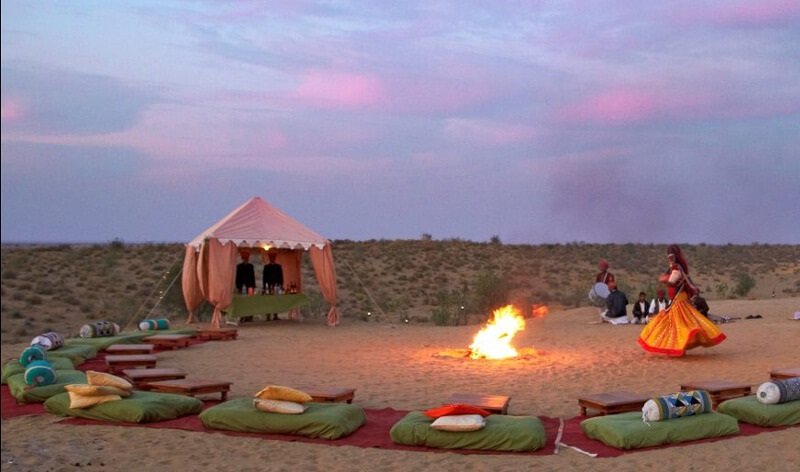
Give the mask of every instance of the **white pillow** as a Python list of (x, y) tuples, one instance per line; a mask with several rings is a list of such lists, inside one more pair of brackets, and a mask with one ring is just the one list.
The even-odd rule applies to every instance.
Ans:
[(485, 425), (485, 420), (481, 415), (473, 414), (469, 414), (467, 415), (456, 415), (442, 416), (436, 419), (430, 426), (431, 428), (442, 431), (464, 432), (481, 430)]
[(269, 412), (284, 414), (300, 414), (304, 412), (305, 408), (302, 404), (287, 401), (258, 399), (254, 399), (254, 406), (259, 410)]

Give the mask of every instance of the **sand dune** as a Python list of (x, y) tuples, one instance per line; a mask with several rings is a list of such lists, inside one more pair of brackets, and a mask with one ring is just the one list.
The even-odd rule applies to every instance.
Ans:
[[(180, 366), (197, 376), (233, 380), (231, 398), (250, 396), (266, 384), (348, 386), (357, 387), (356, 402), (367, 408), (421, 409), (440, 405), (454, 391), (468, 391), (512, 396), (509, 413), (567, 417), (578, 415), (577, 396), (586, 392), (624, 389), (655, 395), (675, 392), (682, 381), (705, 378), (724, 378), (758, 385), (772, 368), (799, 365), (800, 322), (790, 320), (792, 313), (800, 309), (800, 297), (749, 301), (721, 301), (713, 303), (712, 312), (732, 316), (762, 315), (762, 319), (743, 319), (721, 326), (729, 339), (714, 349), (695, 349), (683, 358), (668, 358), (645, 353), (635, 344), (640, 325), (616, 326), (596, 323), (596, 310), (591, 307), (553, 313), (542, 319), (532, 319), (514, 343), (519, 347), (532, 347), (538, 354), (517, 360), (475, 361), (437, 356), (442, 351), (467, 347), (479, 326), (446, 327), (348, 322), (331, 329), (318, 322), (259, 322), (240, 327), (240, 339), (233, 342), (209, 342), (186, 349), (159, 354), (159, 366)], [(157, 429), (60, 425), (56, 416), (19, 417), (3, 421), (2, 470), (117, 470), (158, 468), (164, 470), (387, 470), (689, 470), (796, 470), (800, 465), (800, 432), (798, 428), (717, 442), (629, 454), (613, 459), (593, 459), (567, 449), (556, 456), (470, 455), (392, 451), (283, 442)], [(22, 345), (6, 345), (2, 351), (5, 359), (20, 351)]]

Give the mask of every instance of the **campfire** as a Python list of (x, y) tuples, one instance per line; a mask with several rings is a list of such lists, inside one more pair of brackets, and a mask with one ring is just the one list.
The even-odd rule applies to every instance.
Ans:
[(525, 329), (525, 320), (518, 310), (510, 304), (493, 311), (493, 317), (488, 321), (486, 326), (476, 334), (470, 347), (469, 357), (473, 359), (504, 359), (518, 356), (518, 352), (511, 343), (515, 334)]
[[(473, 341), (469, 348), (448, 349), (432, 354), (438, 358), (473, 359), (477, 360), (484, 359), (498, 360), (505, 359), (520, 359), (525, 360), (540, 359), (542, 355), (547, 355), (543, 351), (539, 351), (532, 346), (516, 349), (512, 343), (515, 334), (525, 329), (526, 321), (519, 310), (510, 304), (493, 311), (492, 316), (483, 328), (474, 336)], [(531, 319), (544, 318), (549, 312), (547, 305), (531, 305)]]

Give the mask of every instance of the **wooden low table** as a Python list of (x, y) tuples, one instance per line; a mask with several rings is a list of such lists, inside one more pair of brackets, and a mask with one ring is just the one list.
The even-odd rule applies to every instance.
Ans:
[(510, 397), (498, 395), (483, 395), (464, 393), (453, 393), (448, 401), (451, 404), (466, 404), (480, 408), (495, 414), (507, 414), (508, 406), (510, 402)]
[(107, 355), (105, 359), (109, 370), (113, 372), (118, 372), (127, 368), (136, 368), (140, 367), (145, 368), (155, 368), (158, 358), (154, 355)]
[(237, 339), (238, 333), (236, 328), (221, 328), (217, 329), (198, 329), (195, 336), (199, 339), (208, 340), (233, 340)]
[(700, 380), (696, 381), (686, 382), (680, 385), (681, 391), (692, 390), (704, 390), (708, 391), (713, 401), (713, 407), (716, 408), (722, 401), (733, 398), (743, 397), (751, 394), (751, 387), (749, 384), (737, 383), (726, 380)]
[(126, 377), (133, 383), (135, 387), (142, 389), (149, 389), (149, 383), (154, 381), (175, 380), (186, 378), (186, 372), (181, 369), (175, 368), (152, 368), (150, 369), (126, 369), (122, 370), (122, 374)]
[(152, 354), (155, 346), (151, 344), (114, 344), (105, 349), (105, 352), (109, 354), (124, 354), (128, 355), (145, 354)]
[(151, 391), (165, 393), (171, 393), (192, 396), (215, 393), (220, 393), (222, 402), (226, 400), (232, 382), (202, 379), (180, 379), (176, 380), (169, 380), (150, 382), (148, 385)]
[(649, 398), (648, 396), (638, 394), (626, 391), (613, 391), (611, 392), (605, 392), (589, 394), (578, 398), (580, 410), (582, 416), (587, 416), (587, 409), (592, 409), (597, 410), (603, 415), (635, 411), (640, 411)]
[(341, 402), (352, 403), (356, 389), (341, 387), (319, 387), (315, 388), (301, 389), (305, 392), (309, 394), (314, 402)]
[(152, 344), (159, 347), (172, 349), (184, 347), (188, 347), (192, 336), (188, 334), (163, 334), (159, 335), (154, 335), (146, 337), (142, 339), (143, 342)]
[(800, 377), (800, 367), (793, 368), (781, 368), (770, 371), (770, 378), (773, 380), (778, 380), (792, 378), (796, 377)]

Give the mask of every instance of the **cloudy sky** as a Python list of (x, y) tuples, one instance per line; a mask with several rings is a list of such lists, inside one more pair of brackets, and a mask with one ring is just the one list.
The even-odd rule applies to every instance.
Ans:
[(2, 242), (188, 241), (251, 196), (259, 196), (331, 239), (454, 237), (484, 241), (497, 234), (503, 242), (800, 243), (800, 0), (689, 0), (643, 2), (639, 0), (322, 2), (310, 1), (3, 1), (2, 6)]

